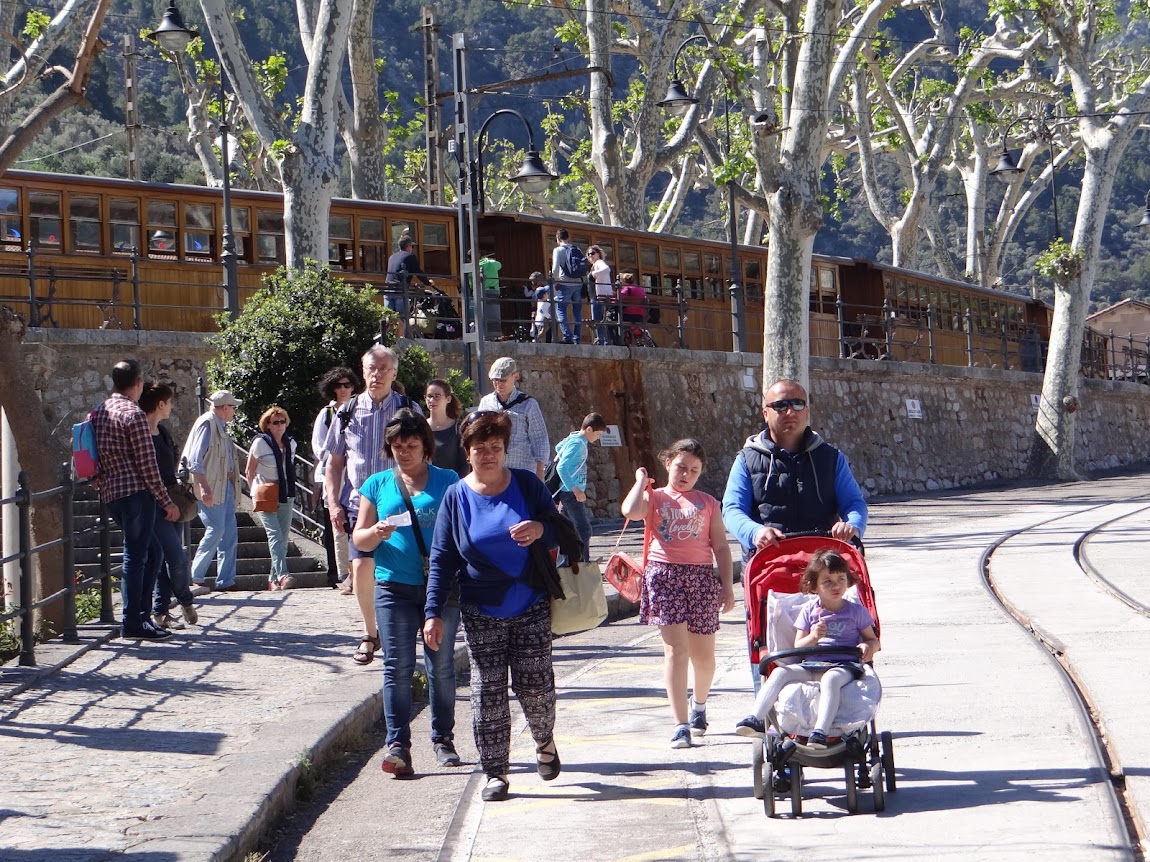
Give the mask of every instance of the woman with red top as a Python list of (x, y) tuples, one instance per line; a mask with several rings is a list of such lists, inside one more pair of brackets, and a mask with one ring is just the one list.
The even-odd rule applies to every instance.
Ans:
[[(690, 748), (692, 735), (703, 736), (707, 728), (705, 705), (715, 671), (715, 635), (719, 627), (719, 614), (734, 608), (731, 554), (721, 516), (721, 507), (717, 499), (694, 488), (705, 465), (706, 455), (698, 440), (683, 439), (674, 443), (659, 455), (669, 475), (667, 486), (655, 488), (644, 467), (636, 470), (636, 482), (621, 505), (624, 517), (645, 520), (651, 535), (640, 605), (640, 622), (659, 626), (664, 645), (664, 681), (676, 726), (671, 748)], [(693, 695), (688, 702), (688, 664), (693, 672)]]
[(636, 281), (634, 273), (627, 272), (620, 275), (621, 285), (619, 296), (621, 307), (621, 314), (623, 322), (645, 323), (647, 319), (647, 296), (645, 291)]

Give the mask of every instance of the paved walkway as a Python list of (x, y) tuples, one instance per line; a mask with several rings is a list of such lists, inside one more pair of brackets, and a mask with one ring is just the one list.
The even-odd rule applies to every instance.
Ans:
[[(1104, 709), (1138, 807), (1149, 820), (1150, 735), (1139, 732), (1145, 689), (1130, 669), (1149, 642), (1147, 620), (1131, 610), (1110, 622), (1111, 606), (1065, 563), (1079, 532), (1123, 516), (1086, 546), (1093, 563), (1149, 602), (1140, 549), (1149, 550), (1150, 476), (1138, 476), (1057, 488), (1007, 489), (875, 505), (867, 552), (885, 633), (879, 664), (885, 692), (879, 725), (894, 732), (899, 785), (884, 815), (874, 816), (864, 793), (859, 816), (845, 816), (841, 774), (811, 772), (803, 820), (767, 819), (750, 793), (750, 744), (730, 732), (750, 700), (741, 608), (723, 619), (718, 675), (710, 706), (711, 730), (703, 744), (684, 752), (669, 750), (670, 722), (661, 686), (661, 648), (657, 634), (630, 619), (556, 644), (560, 686), (559, 741), (565, 772), (549, 785), (523, 770), (512, 774), (512, 800), (484, 805), (469, 781), (440, 859), (503, 860), (883, 859), (1127, 859), (1101, 763), (1083, 735), (1070, 696), (1047, 655), (993, 603), (980, 581), (982, 550), (1008, 533), (1062, 516), (1065, 524), (1006, 543), (994, 558), (992, 573), (1007, 597), (1032, 614), (1081, 664)], [(364, 670), (350, 662), (356, 628), (353, 602), (328, 589), (282, 593), (215, 594), (201, 603), (201, 629), (155, 645), (113, 641), (82, 656), (55, 677), (0, 704), (0, 856), (6, 862), (194, 862), (229, 859), (290, 803), (290, 788), (308, 753), (378, 717), (379, 661)], [(531, 763), (530, 737), (521, 732), (514, 739), (513, 761)]]

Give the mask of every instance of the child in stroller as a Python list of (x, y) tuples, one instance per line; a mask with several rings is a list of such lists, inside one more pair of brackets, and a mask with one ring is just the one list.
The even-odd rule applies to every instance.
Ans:
[(810, 660), (797, 664), (777, 664), (757, 696), (752, 714), (736, 724), (736, 733), (745, 736), (759, 736), (765, 733), (764, 721), (783, 689), (793, 683), (818, 681), (820, 689), (819, 708), (814, 728), (808, 736), (807, 745), (813, 749), (826, 748), (828, 731), (840, 704), (842, 686), (864, 676), (862, 662), (870, 661), (881, 647), (874, 629), (875, 622), (865, 607), (846, 599), (847, 590), (856, 585), (856, 579), (845, 559), (836, 550), (825, 549), (816, 553), (809, 562), (800, 582), (801, 592), (816, 596), (802, 607), (795, 625), (797, 632), (795, 647), (844, 647), (843, 652), (820, 655), (820, 660)]

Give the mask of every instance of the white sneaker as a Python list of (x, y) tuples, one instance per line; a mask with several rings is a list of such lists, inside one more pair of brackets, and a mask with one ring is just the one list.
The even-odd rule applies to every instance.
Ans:
[(672, 749), (684, 749), (692, 746), (690, 727), (686, 723), (678, 726), (677, 730), (671, 740), (670, 745)]

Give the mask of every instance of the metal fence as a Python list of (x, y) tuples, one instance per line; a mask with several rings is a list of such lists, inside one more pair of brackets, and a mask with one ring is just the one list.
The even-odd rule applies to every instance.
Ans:
[[(15, 505), (18, 522), (18, 546), (15, 552), (0, 559), (0, 566), (19, 561), (20, 606), (7, 609), (0, 617), (0, 625), (7, 625), (18, 619), (19, 665), (36, 666), (35, 646), (36, 640), (35, 612), (59, 601), (63, 601), (64, 615), (60, 638), (67, 643), (78, 643), (76, 604), (76, 594), (96, 585), (100, 587), (101, 604), (99, 621), (111, 625), (115, 622), (112, 592), (113, 573), (108, 511), (102, 504), (95, 527), (80, 531), (76, 531), (73, 510), (75, 483), (67, 476), (59, 486), (38, 492), (30, 491), (25, 473), (20, 472), (17, 493), (11, 497), (0, 499), (0, 506)], [(28, 601), (34, 594), (33, 562), (36, 555), (57, 547), (62, 548), (64, 587), (34, 601)], [(62, 529), (60, 538), (37, 545), (33, 543), (31, 526), (32, 508), (51, 500), (59, 500)], [(74, 561), (77, 535), (93, 531), (98, 532), (100, 539), (100, 575), (88, 578), (77, 578)]]

